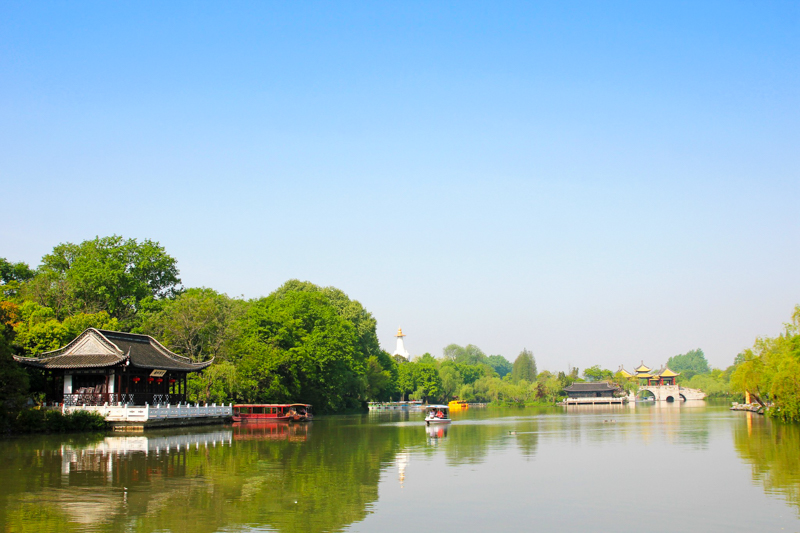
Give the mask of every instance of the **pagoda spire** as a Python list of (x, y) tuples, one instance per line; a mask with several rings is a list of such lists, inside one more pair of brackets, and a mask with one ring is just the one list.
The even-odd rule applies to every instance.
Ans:
[(403, 340), (405, 336), (403, 333), (401, 328), (399, 327), (396, 335), (395, 336), (397, 339), (397, 344), (395, 352), (391, 355), (399, 356), (398, 355), (403, 357), (407, 360), (411, 357), (404, 346), (404, 342)]

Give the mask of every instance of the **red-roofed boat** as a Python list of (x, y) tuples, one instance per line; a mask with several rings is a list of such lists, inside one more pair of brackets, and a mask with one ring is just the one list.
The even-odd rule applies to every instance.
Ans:
[(307, 404), (238, 404), (233, 406), (233, 418), (234, 422), (244, 422), (291, 421), (298, 422), (309, 421), (313, 419), (313, 415), (311, 411), (311, 405)]

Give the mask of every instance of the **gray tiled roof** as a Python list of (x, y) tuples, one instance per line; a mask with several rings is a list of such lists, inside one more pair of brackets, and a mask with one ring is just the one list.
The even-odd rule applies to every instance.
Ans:
[(591, 392), (614, 391), (618, 390), (620, 388), (607, 382), (594, 382), (592, 383), (576, 383), (564, 388), (564, 391), (569, 392)]
[(159, 369), (189, 372), (201, 370), (211, 364), (211, 361), (196, 364), (188, 358), (173, 353), (149, 336), (89, 328), (64, 347), (44, 354), (36, 358), (30, 358), (14, 356), (15, 360), (25, 365), (39, 368), (52, 369), (102, 368), (125, 364), (146, 369)]

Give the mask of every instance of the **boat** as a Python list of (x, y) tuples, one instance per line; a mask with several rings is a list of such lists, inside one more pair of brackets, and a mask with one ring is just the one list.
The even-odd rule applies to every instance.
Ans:
[(448, 424), (452, 422), (449, 416), (449, 407), (446, 405), (428, 405), (426, 408), (426, 415), (425, 419), (426, 425), (439, 424)]
[(448, 403), (448, 407), (449, 407), (451, 411), (456, 411), (465, 410), (469, 408), (468, 402), (461, 400), (453, 400)]
[(313, 418), (311, 411), (311, 405), (305, 404), (238, 404), (233, 406), (233, 422), (271, 422), (308, 421)]
[(297, 422), (301, 422), (310, 421), (313, 419), (313, 415), (311, 411), (311, 404), (290, 404), (288, 414), (290, 414), (292, 421)]

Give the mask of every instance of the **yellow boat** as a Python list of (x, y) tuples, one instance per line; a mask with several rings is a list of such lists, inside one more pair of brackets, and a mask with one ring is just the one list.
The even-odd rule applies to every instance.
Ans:
[(456, 411), (465, 410), (469, 408), (469, 404), (465, 401), (453, 400), (448, 403), (448, 408), (449, 406), (450, 411)]

